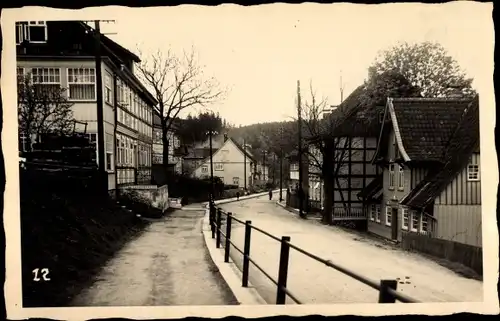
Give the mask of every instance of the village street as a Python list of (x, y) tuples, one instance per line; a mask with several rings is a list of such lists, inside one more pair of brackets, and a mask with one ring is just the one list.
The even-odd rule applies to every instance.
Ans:
[(178, 305), (229, 305), (236, 304), (235, 299), (211, 260), (203, 240), (201, 229), (201, 222), (204, 212), (199, 205), (191, 205), (185, 210), (177, 210), (163, 218), (154, 222), (138, 237), (129, 243), (111, 259), (98, 275), (93, 284), (73, 300), (71, 306), (155, 306)]
[[(463, 277), (420, 255), (403, 251), (387, 243), (346, 231), (336, 227), (322, 225), (318, 221), (310, 220), (305, 221), (276, 204), (276, 200), (279, 196), (274, 193), (273, 200), (269, 201), (268, 196), (221, 205), (224, 210), (232, 212), (235, 217), (241, 220), (251, 220), (252, 224), (278, 237), (290, 235), (292, 243), (312, 253), (373, 280), (388, 279), (399, 279), (398, 290), (422, 302), (447, 302), (482, 301), (483, 293), (483, 282)], [(305, 304), (348, 303), (377, 303), (378, 292), (367, 286), (292, 249), (290, 255), (287, 289)], [(252, 229), (250, 256), (256, 262), (270, 275), (277, 280), (280, 249), (280, 243)], [(274, 304), (276, 299), (276, 286), (250, 263), (250, 281), (267, 303)], [(244, 225), (233, 222), (231, 239), (239, 248), (243, 249), (244, 241)], [(232, 247), (230, 256), (241, 271), (242, 268), (242, 255)], [(287, 297), (287, 304), (294, 304), (291, 299)]]

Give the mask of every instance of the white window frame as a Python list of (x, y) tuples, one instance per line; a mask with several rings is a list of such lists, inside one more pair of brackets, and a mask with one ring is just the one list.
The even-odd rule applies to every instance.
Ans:
[(25, 31), (24, 33), (25, 26), (20, 22), (16, 22), (16, 36), (19, 32), (19, 41), (20, 42), (16, 41), (16, 45), (18, 45), (22, 43), (25, 39)]
[(399, 164), (398, 167), (398, 190), (404, 191), (404, 168), (403, 166)]
[[(418, 232), (421, 222), (420, 224), (420, 217), (419, 213), (415, 211), (411, 211), (411, 215), (410, 228), (412, 232)], [(415, 218), (417, 219), (416, 228), (414, 226)]]
[[(105, 158), (106, 164), (106, 169), (109, 173), (114, 171), (114, 155), (113, 134), (106, 133), (105, 136), (106, 141), (105, 142), (105, 148), (106, 160)], [(108, 165), (108, 156), (110, 157), (110, 161)]]
[(467, 165), (467, 181), (480, 181), (480, 171), (479, 164), (477, 164), (471, 163)]
[(238, 185), (239, 187), (239, 177), (233, 177), (233, 185)]
[(409, 228), (410, 218), (411, 216), (408, 208), (402, 208), (402, 226), (401, 226), (403, 230), (408, 230)]
[(208, 165), (202, 165), (201, 169), (201, 173), (208, 173)]
[[(48, 34), (47, 33), (47, 26), (46, 21), (28, 21), (28, 24), (25, 25), (25, 39), (29, 41), (31, 43), (47, 43)], [(44, 27), (44, 38), (46, 38), (42, 41), (32, 41), (30, 35), (30, 28), (32, 27)]]
[[(61, 68), (45, 67), (32, 67), (30, 71), (31, 79), (32, 83), (34, 84), (49, 85), (57, 85), (61, 86)], [(47, 81), (35, 82), (34, 72), (32, 71), (37, 70), (37, 76), (39, 76), (38, 71), (42, 70), (43, 71), (47, 70), (48, 74), (49, 78), (50, 76), (50, 71), (57, 71), (54, 75), (54, 77), (58, 77), (60, 81)], [(42, 73), (42, 78), (44, 75), (42, 71)]]
[(389, 177), (389, 189), (394, 189), (395, 187), (395, 165), (396, 164), (393, 163), (389, 164), (389, 169), (388, 173)]
[[(427, 234), (429, 229), (429, 217), (423, 213), (421, 214), (420, 223), (420, 233), (423, 234)], [(424, 220), (426, 225), (425, 226), (425, 231), (424, 228)], [(425, 217), (425, 221), (424, 219)]]
[[(108, 72), (106, 70), (105, 75), (105, 82), (104, 80), (105, 89), (104, 98), (105, 102), (111, 105), (113, 105), (113, 101), (114, 97), (113, 93), (113, 89), (112, 82), (113, 84), (112, 75)], [(109, 94), (109, 100), (108, 97), (108, 92)]]
[[(97, 99), (97, 91), (96, 76), (96, 72), (95, 68), (91, 67), (80, 67), (78, 68), (67, 68), (66, 71), (68, 89), (67, 93), (69, 102), (70, 101), (78, 101), (89, 102), (96, 101)], [(77, 99), (71, 98), (71, 89), (70, 85), (93, 85), (94, 87), (94, 98), (90, 99)], [(73, 72), (73, 78), (75, 74), (74, 72), (77, 71), (82, 71), (89, 70), (89, 79), (90, 77), (90, 71), (93, 70), (94, 72), (94, 80), (92, 83), (91, 81), (79, 82), (70, 81), (69, 76), (69, 71), (72, 70)]]
[(385, 225), (387, 226), (391, 226), (392, 224), (392, 207), (390, 206), (386, 206), (385, 221)]
[(381, 206), (382, 205), (378, 204), (376, 206), (376, 212), (375, 219), (377, 223), (381, 223)]
[(214, 170), (217, 171), (224, 171), (224, 164), (222, 163), (215, 163), (214, 166)]
[(370, 209), (370, 219), (371, 221), (375, 221), (376, 213), (376, 204), (371, 204)]

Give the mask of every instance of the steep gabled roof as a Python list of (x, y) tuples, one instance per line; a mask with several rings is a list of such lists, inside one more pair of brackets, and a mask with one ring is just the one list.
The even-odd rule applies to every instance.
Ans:
[[(398, 146), (405, 161), (441, 161), (444, 152), (462, 116), (464, 111), (471, 102), (471, 98), (403, 98), (393, 99), (389, 98), (387, 104), (387, 111), (386, 115), (390, 116), (392, 127), (395, 133)], [(384, 128), (388, 124), (383, 124)]]
[(421, 182), (406, 196), (401, 200), (401, 204), (416, 208), (424, 208), (431, 203), (454, 178), (467, 166), (469, 159), (473, 152), (477, 150), (479, 146), (479, 100), (477, 95), (467, 106), (463, 111), (457, 125), (452, 132), (451, 136), (447, 142), (444, 151), (441, 155), (442, 166), (431, 170)]
[(231, 140), (234, 144), (242, 153), (246, 155), (246, 157), (255, 162), (255, 160), (253, 156), (240, 144), (234, 139), (230, 137), (228, 137), (228, 140)]

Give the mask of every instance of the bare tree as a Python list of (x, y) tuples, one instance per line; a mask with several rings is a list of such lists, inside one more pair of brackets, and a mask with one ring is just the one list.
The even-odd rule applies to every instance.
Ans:
[[(332, 221), (333, 200), (335, 185), (340, 188), (339, 172), (345, 167), (350, 165), (348, 162), (352, 137), (343, 135), (339, 136), (338, 130), (348, 117), (353, 111), (347, 108), (340, 108), (330, 113), (324, 114), (329, 111), (329, 105), (326, 98), (318, 98), (313, 88), (312, 83), (310, 83), (310, 99), (305, 101), (304, 107), (302, 109), (303, 127), (305, 131), (303, 135), (307, 143), (304, 148), (303, 152), (308, 158), (309, 172), (319, 176), (324, 181), (324, 193), (325, 197), (323, 215), (323, 222), (330, 225)], [(349, 206), (344, 197), (343, 193), (339, 193), (341, 198), (342, 203), (345, 209), (349, 211)]]
[[(43, 134), (54, 133), (66, 134), (72, 129), (74, 122), (72, 107), (73, 103), (68, 102), (66, 92), (66, 88), (63, 88), (58, 85), (51, 85), (39, 84), (33, 81), (33, 76), (29, 73), (18, 78), (18, 112), (19, 130), (27, 139), (38, 141)], [(31, 148), (31, 144), (27, 144), (28, 152)]]
[(223, 98), (225, 91), (220, 89), (218, 81), (213, 77), (206, 77), (202, 66), (198, 63), (194, 48), (189, 52), (184, 52), (182, 56), (176, 56), (170, 49), (165, 53), (157, 51), (144, 60), (138, 67), (140, 78), (153, 90), (155, 98), (159, 101), (155, 109), (161, 120), (163, 152), (163, 163), (166, 169), (168, 165), (169, 154), (169, 146), (168, 133), (181, 112), (190, 108), (201, 106), (203, 107), (213, 103)]

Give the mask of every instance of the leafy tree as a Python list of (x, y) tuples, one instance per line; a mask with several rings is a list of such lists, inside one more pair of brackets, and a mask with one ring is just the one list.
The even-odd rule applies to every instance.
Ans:
[[(73, 104), (67, 101), (66, 89), (59, 86), (39, 84), (34, 82), (31, 73), (18, 77), (18, 113), (19, 131), (29, 139), (39, 140), (41, 136), (51, 133), (67, 134), (73, 127), (74, 121), (72, 108)], [(27, 144), (28, 152), (31, 148), (31, 144)]]
[(443, 46), (438, 43), (426, 42), (414, 44), (410, 44), (406, 43), (400, 43), (380, 53), (375, 60), (369, 70), (370, 76), (379, 75), (385, 72), (396, 71), (409, 81), (411, 85), (421, 88), (422, 97), (441, 97), (446, 96), (455, 91), (457, 88), (461, 90), (462, 94), (469, 96), (475, 93), (471, 87), (472, 79), (467, 77), (460, 67), (456, 60), (449, 55)]

